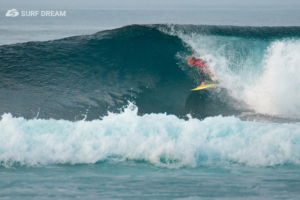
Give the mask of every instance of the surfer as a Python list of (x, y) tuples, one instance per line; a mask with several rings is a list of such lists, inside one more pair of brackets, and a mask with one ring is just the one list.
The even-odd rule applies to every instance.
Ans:
[(212, 73), (210, 71), (206, 65), (205, 65), (203, 60), (196, 60), (194, 56), (190, 56), (188, 59), (189, 65), (192, 67), (197, 67), (197, 71), (200, 79), (201, 79), (202, 82), (200, 86), (197, 87), (201, 87), (205, 86), (205, 80), (209, 80), (211, 84), (212, 83), (216, 83), (216, 79)]

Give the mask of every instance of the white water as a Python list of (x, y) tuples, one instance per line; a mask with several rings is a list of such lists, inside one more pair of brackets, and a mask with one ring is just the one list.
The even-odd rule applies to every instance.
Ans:
[(280, 41), (274, 42), (269, 46), (263, 61), (264, 71), (261, 78), (257, 80), (253, 88), (247, 88), (245, 91), (245, 96), (244, 100), (258, 112), (268, 114), (296, 118), (300, 118), (300, 59), (299, 55), (300, 51), (300, 40), (288, 40), (286, 41)]
[(14, 118), (9, 114), (4, 114), (0, 123), (0, 160), (2, 166), (11, 166), (15, 164), (30, 165), (45, 165), (71, 163), (69, 164), (84, 163), (95, 163), (99, 161), (113, 160), (118, 161), (130, 160), (145, 161), (158, 166), (173, 168), (185, 166), (193, 167), (197, 166), (228, 165), (269, 166), (289, 164), (300, 165), (300, 124), (267, 124), (242, 121), (234, 117), (209, 117), (202, 121), (191, 118), (187, 121), (180, 119), (173, 115), (159, 114), (152, 114), (141, 116), (137, 116), (137, 108), (131, 104), (120, 114), (111, 113), (101, 120), (70, 122), (63, 120), (54, 120)]
[[(195, 33), (186, 35), (179, 31), (172, 31), (171, 34), (179, 36), (184, 41), (193, 48), (196, 57), (200, 58), (206, 61), (212, 72), (216, 75), (220, 82), (219, 87), (226, 88), (230, 95), (236, 99), (244, 103), (250, 109), (257, 113), (288, 118), (300, 119), (300, 40), (292, 39), (279, 40), (271, 42), (258, 39), (249, 39), (234, 37), (212, 36), (206, 36)], [(183, 62), (187, 62), (188, 55), (183, 55), (182, 53), (178, 56)], [(194, 79), (198, 79), (196, 75)]]

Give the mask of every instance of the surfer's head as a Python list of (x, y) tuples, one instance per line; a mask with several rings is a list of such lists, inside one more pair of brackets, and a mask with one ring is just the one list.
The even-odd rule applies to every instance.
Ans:
[(190, 56), (188, 59), (189, 64), (192, 68), (194, 65), (196, 60), (194, 56)]

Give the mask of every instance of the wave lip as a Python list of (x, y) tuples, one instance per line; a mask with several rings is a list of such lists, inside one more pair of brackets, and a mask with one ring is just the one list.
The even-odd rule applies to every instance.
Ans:
[[(159, 30), (169, 34), (178, 36), (193, 49), (195, 56), (199, 57), (207, 62), (207, 64), (220, 81), (219, 87), (225, 88), (229, 96), (245, 105), (244, 109), (268, 116), (273, 116), (296, 120), (300, 118), (300, 95), (300, 84), (298, 76), (300, 67), (299, 53), (300, 49), (299, 31), (299, 27), (248, 27), (216, 26), (171, 25), (169, 26), (157, 26)], [(186, 60), (186, 55), (180, 52), (178, 58), (184, 61)]]
[(0, 160), (2, 166), (12, 166), (18, 164), (30, 166), (42, 165), (63, 164), (95, 163), (101, 161), (113, 160), (119, 162), (130, 160), (148, 162), (157, 166), (173, 168), (186, 167), (226, 165), (269, 166), (292, 164), (290, 165), (300, 165), (300, 124), (267, 124), (242, 121), (234, 117), (209, 117), (202, 121), (192, 118), (186, 121), (173, 115), (159, 114), (147, 114), (143, 116), (137, 115), (137, 107), (131, 103), (121, 114), (110, 113), (101, 120), (71, 122), (63, 120), (54, 120), (14, 118), (11, 114), (4, 114), (0, 123)]
[(247, 88), (245, 92), (245, 101), (254, 108), (257, 112), (271, 115), (275, 115), (293, 118), (300, 118), (300, 82), (299, 78), (300, 68), (300, 60), (298, 54), (300, 51), (300, 40), (284, 40), (274, 42), (268, 47), (267, 52), (263, 61), (264, 65), (264, 71), (262, 76), (252, 88)]

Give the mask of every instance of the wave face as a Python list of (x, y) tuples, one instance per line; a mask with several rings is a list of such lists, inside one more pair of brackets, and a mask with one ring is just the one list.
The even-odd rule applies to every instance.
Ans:
[[(100, 32), (91, 35), (79, 36), (44, 42), (32, 42), (10, 45), (0, 46), (0, 79), (1, 105), (0, 110), (3, 114), (0, 123), (0, 166), (70, 164), (74, 164), (129, 160), (149, 163), (159, 166), (172, 168), (185, 167), (233, 165), (262, 166), (300, 165), (300, 124), (268, 123), (241, 121), (252, 116), (269, 117), (273, 123), (275, 118), (280, 122), (284, 119), (297, 121), (300, 117), (300, 61), (298, 55), (300, 51), (300, 27), (242, 27), (175, 25), (134, 25), (117, 29)], [(191, 54), (205, 60), (220, 82), (216, 88), (194, 92), (188, 90), (200, 84), (196, 71), (187, 65), (187, 59)]]
[(128, 100), (135, 100), (141, 112), (168, 112), (180, 115), (184, 115), (185, 98), (190, 94), (187, 90), (194, 84), (178, 66), (177, 61), (174, 57), (177, 52), (186, 51), (186, 48), (178, 37), (165, 34), (154, 28), (143, 26), (132, 26), (114, 30), (100, 32), (92, 35), (73, 37), (45, 42), (34, 42), (5, 46), (1, 46), (1, 89), (7, 98), (1, 100), (4, 105), (1, 112), (9, 112), (14, 115), (29, 118), (36, 116), (38, 112), (40, 118), (62, 118), (71, 120), (88, 111), (88, 119), (94, 119), (106, 114), (108, 110), (116, 112), (126, 104)]
[[(126, 104), (128, 100), (133, 101), (139, 108), (139, 114), (150, 113), (167, 113), (182, 117), (189, 113), (201, 119), (222, 114), (224, 116), (251, 113), (294, 119), (300, 119), (300, 61), (298, 56), (300, 49), (300, 27), (243, 27), (221, 26), (165, 25), (133, 25), (117, 29), (100, 32), (90, 35), (71, 37), (58, 40), (43, 42), (32, 42), (10, 45), (0, 46), (0, 60), (1, 70), (0, 74), (1, 108), (1, 113), (10, 113), (14, 116), (30, 119), (34, 117), (73, 120), (80, 120), (86, 117), (88, 121), (106, 115), (108, 111), (117, 112)], [(188, 90), (197, 86), (200, 82), (195, 71), (187, 65), (187, 59), (189, 55), (194, 55), (205, 60), (220, 81), (218, 86), (209, 90), (191, 93)]]
[(131, 103), (121, 114), (110, 113), (101, 120), (83, 121), (72, 122), (64, 120), (54, 120), (14, 118), (9, 114), (3, 115), (0, 124), (0, 158), (2, 166), (26, 165), (33, 166), (38, 166), (57, 164), (83, 164), (110, 161), (118, 162), (128, 160), (151, 163), (157, 166), (172, 168), (184, 167), (234, 165), (261, 166), (300, 165), (300, 126), (296, 124), (267, 124), (255, 122), (246, 122), (234, 117), (209, 117), (202, 121), (192, 118), (186, 121), (173, 115), (159, 114), (147, 114), (142, 117), (138, 115), (137, 107)]

